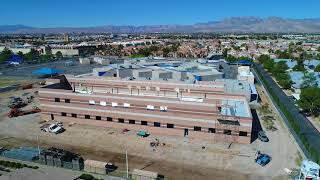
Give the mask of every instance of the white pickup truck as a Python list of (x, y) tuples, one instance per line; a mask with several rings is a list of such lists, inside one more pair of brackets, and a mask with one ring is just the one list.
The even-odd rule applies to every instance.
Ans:
[(48, 132), (58, 134), (64, 132), (64, 128), (62, 127), (63, 126), (57, 123), (52, 123), (54, 124), (45, 124), (40, 127), (41, 130), (45, 132)]

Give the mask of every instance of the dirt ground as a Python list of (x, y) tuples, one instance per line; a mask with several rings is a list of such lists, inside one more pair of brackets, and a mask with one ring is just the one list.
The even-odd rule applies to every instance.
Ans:
[[(128, 150), (129, 169), (132, 170), (136, 168), (146, 170), (155, 171), (171, 179), (228, 179), (232, 180), (263, 179), (288, 179), (283, 168), (296, 168), (295, 159), (297, 156), (297, 149), (295, 144), (279, 120), (275, 120), (275, 125), (278, 130), (266, 132), (270, 140), (267, 144), (256, 139), (252, 144), (248, 145), (220, 143), (200, 140), (193, 140), (183, 137), (161, 136), (162, 137), (152, 135), (146, 138), (140, 138), (136, 136), (136, 132), (130, 131), (123, 134), (121, 130), (92, 126), (88, 126), (76, 124), (64, 124), (66, 130), (64, 133), (57, 135), (41, 132), (39, 128), (42, 122), (39, 114), (33, 114), (15, 118), (7, 118), (6, 113), (10, 110), (7, 106), (8, 97), (13, 96), (20, 96), (26, 91), (17, 91), (0, 94), (0, 146), (10, 147), (25, 146), (36, 146), (38, 135), (40, 147), (46, 147), (53, 146), (68, 149), (80, 154), (86, 159), (91, 159), (103, 161), (113, 162), (118, 165), (120, 170), (125, 170), (125, 150)], [(253, 162), (258, 150), (271, 156), (273, 160), (265, 167), (261, 167)], [(158, 138), (161, 145), (155, 148), (150, 147), (150, 142)], [(24, 108), (28, 109), (38, 104), (37, 100)]]

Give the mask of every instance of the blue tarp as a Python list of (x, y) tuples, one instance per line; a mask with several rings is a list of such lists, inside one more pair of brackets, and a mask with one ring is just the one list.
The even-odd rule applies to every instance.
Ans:
[(57, 69), (51, 68), (47, 68), (46, 66), (45, 68), (41, 68), (32, 72), (32, 74), (37, 75), (51, 75), (61, 73), (65, 71)]
[(22, 63), (23, 59), (21, 56), (17, 55), (14, 55), (10, 56), (10, 57), (7, 61), (6, 59), (6, 63), (10, 63), (13, 62), (18, 63)]

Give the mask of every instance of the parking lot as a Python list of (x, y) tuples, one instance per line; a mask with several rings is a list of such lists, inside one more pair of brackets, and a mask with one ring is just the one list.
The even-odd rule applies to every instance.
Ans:
[[(77, 75), (86, 73), (90, 73), (92, 72), (92, 68), (98, 67), (102, 67), (102, 65), (96, 64), (92, 64), (84, 65), (80, 64), (78, 60), (76, 59), (64, 59), (66, 60), (62, 60), (44, 63), (36, 64), (23, 64), (16, 67), (1, 67), (0, 71), (2, 74), (0, 77), (12, 77), (18, 79), (31, 79), (38, 78), (38, 76), (36, 76), (32, 75), (32, 71), (36, 70), (43, 67), (47, 67), (52, 68), (59, 69), (63, 70), (65, 74), (70, 74)], [(72, 66), (69, 64), (65, 62), (72, 61)]]

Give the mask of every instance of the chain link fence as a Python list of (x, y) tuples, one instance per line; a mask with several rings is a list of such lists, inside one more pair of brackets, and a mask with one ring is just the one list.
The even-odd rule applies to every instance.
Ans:
[(55, 167), (68, 169), (76, 171), (80, 171), (84, 174), (90, 173), (88, 174), (104, 175), (123, 178), (124, 179), (139, 179), (150, 180), (152, 179), (163, 180), (167, 179), (163, 176), (159, 175), (155, 178), (150, 178), (150, 176), (145, 176), (142, 174), (138, 174), (140, 175), (135, 174), (131, 171), (127, 171), (122, 169), (118, 169), (118, 167), (111, 165), (112, 166), (101, 167), (88, 165), (80, 161), (76, 160), (70, 161), (65, 161), (58, 157), (52, 157), (48, 158), (48, 157), (44, 158), (39, 152), (37, 148), (29, 147), (21, 147), (19, 148), (13, 149), (2, 152), (0, 155), (6, 158), (13, 159), (20, 161), (36, 163), (43, 165)]
[(266, 71), (264, 69), (261, 64), (254, 63), (253, 67), (255, 75), (259, 78), (266, 89), (276, 107), (279, 111), (285, 123), (294, 137), (301, 149), (309, 160), (310, 159), (320, 164), (320, 133), (305, 116), (300, 113), (299, 110), (289, 98)]

